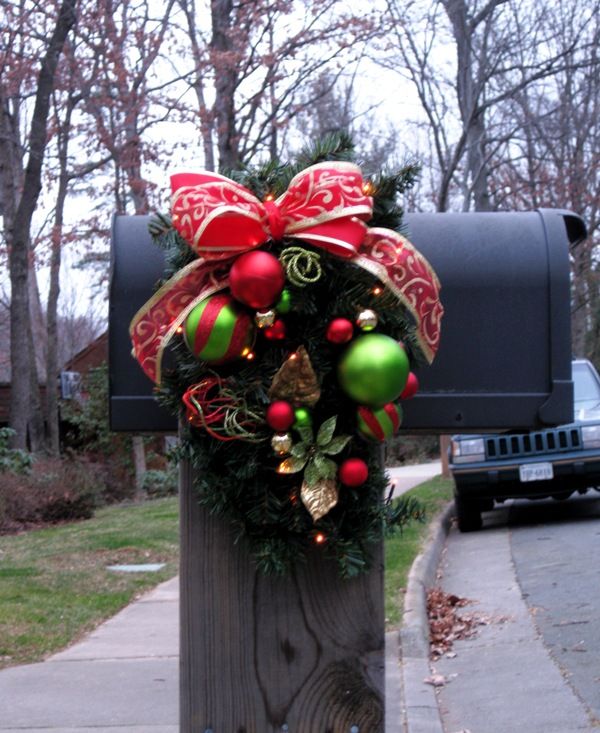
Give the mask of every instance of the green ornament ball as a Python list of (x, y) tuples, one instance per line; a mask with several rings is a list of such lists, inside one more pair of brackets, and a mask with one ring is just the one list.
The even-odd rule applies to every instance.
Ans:
[(312, 427), (312, 417), (310, 411), (306, 408), (301, 407), (294, 410), (295, 420), (293, 427)]
[(406, 384), (410, 368), (408, 358), (404, 349), (396, 340), (383, 334), (371, 333), (356, 338), (347, 348), (340, 358), (337, 372), (339, 384), (344, 392), (355, 402), (372, 407), (380, 407), (395, 400), (402, 392)]
[(184, 324), (184, 336), (187, 346), (198, 359), (215, 364), (224, 363), (244, 356), (252, 345), (255, 331), (250, 315), (238, 306), (229, 294), (221, 293), (207, 298), (194, 307), (188, 315)]
[(284, 288), (281, 293), (279, 300), (276, 304), (275, 309), (278, 313), (284, 315), (290, 312), (292, 305), (292, 298), (290, 290), (286, 288)]

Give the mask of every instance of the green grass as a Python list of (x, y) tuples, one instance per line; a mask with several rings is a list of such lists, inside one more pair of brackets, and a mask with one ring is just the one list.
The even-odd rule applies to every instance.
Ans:
[(385, 540), (385, 606), (386, 628), (397, 627), (401, 621), (403, 604), (403, 592), (406, 587), (408, 574), (412, 563), (421, 550), (431, 521), (443, 508), (452, 497), (452, 480), (439, 476), (418, 486), (404, 495), (416, 497), (425, 508), (426, 516), (424, 523), (414, 522), (392, 537)]
[[(126, 605), (142, 592), (175, 575), (178, 568), (178, 507), (176, 498), (125, 506), (103, 508), (90, 520), (8, 536), (0, 537), (0, 668), (39, 660), (69, 645)], [(414, 522), (399, 534), (385, 541), (386, 571), (385, 575), (386, 619), (388, 627), (397, 626), (400, 621), (404, 587), (411, 564), (420, 550), (429, 522), (452, 496), (452, 481), (438, 477), (415, 488), (409, 494), (417, 497), (427, 510), (427, 522)], [(157, 573), (116, 573), (106, 569), (109, 564), (165, 562), (167, 567)]]
[[(178, 506), (175, 497), (134, 505), (104, 508), (98, 511), (93, 519), (0, 538), (0, 667), (38, 660), (68, 645), (127, 604), (140, 593), (178, 573)], [(166, 562), (165, 568), (156, 573), (117, 573), (106, 569), (108, 565)]]

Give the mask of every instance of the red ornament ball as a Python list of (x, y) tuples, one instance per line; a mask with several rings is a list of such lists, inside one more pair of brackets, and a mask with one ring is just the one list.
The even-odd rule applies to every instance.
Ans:
[(272, 325), (266, 328), (262, 331), (265, 337), (270, 340), (283, 340), (286, 335), (286, 329), (284, 321), (278, 318)]
[(354, 328), (353, 324), (350, 320), (343, 318), (336, 318), (329, 323), (326, 333), (326, 337), (329, 342), (336, 344), (342, 344), (346, 343), (352, 339)]
[(413, 397), (418, 391), (419, 387), (419, 382), (417, 376), (411, 371), (408, 376), (406, 385), (403, 391), (400, 396), (400, 399), (409, 399)]
[(349, 458), (342, 463), (338, 472), (338, 476), (341, 483), (347, 486), (354, 487), (362, 485), (368, 479), (368, 466), (362, 459), (356, 458)]
[(263, 250), (254, 250), (238, 257), (234, 262), (230, 270), (230, 287), (231, 293), (235, 299), (248, 306), (255, 309), (264, 309), (274, 304), (278, 299), (283, 289), (285, 282), (285, 275), (282, 265), (275, 256)]
[(269, 427), (278, 432), (284, 432), (290, 428), (296, 420), (294, 408), (291, 404), (283, 400), (279, 400), (270, 404), (266, 413), (266, 420)]

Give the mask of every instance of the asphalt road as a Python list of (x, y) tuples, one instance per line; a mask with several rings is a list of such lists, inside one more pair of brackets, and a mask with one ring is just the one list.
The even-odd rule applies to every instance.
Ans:
[(521, 502), (509, 508), (509, 519), (513, 560), (524, 599), (535, 617), (536, 624), (550, 653), (577, 694), (596, 719), (600, 722), (600, 521), (600, 493), (591, 492), (585, 496), (563, 502), (547, 502), (536, 508)]
[(433, 667), (446, 680), (437, 693), (440, 711), (446, 733), (565, 733), (600, 730), (600, 527), (600, 493), (591, 491), (587, 496), (572, 498), (565, 502), (548, 501), (516, 501), (484, 514), (484, 530), (461, 535), (455, 528), (451, 530), (441, 568), (440, 583), (444, 590), (472, 601), (459, 612), (478, 616), (482, 621), (474, 637), (455, 642), (451, 655), (438, 660)]

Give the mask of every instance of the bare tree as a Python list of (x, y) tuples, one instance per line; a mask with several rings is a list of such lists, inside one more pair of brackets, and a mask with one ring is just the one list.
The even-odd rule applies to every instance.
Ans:
[[(524, 208), (554, 207), (570, 209), (582, 215), (588, 226), (589, 237), (571, 249), (572, 274), (573, 350), (577, 356), (598, 355), (600, 351), (599, 330), (597, 323), (600, 300), (597, 261), (597, 249), (600, 233), (600, 62), (597, 44), (600, 40), (599, 3), (587, 3), (588, 15), (582, 28), (581, 10), (568, 3), (555, 3), (555, 19), (563, 31), (557, 39), (555, 53), (564, 53), (564, 62), (559, 70), (541, 84), (527, 86), (507, 100), (499, 112), (508, 128), (517, 129), (511, 140), (511, 156), (494, 164), (491, 178), (493, 198), (497, 207)], [(578, 44), (574, 47), (570, 41), (577, 34)]]
[[(351, 12), (338, 0), (304, 3), (287, 0), (211, 0), (200, 4), (190, 0), (178, 0), (186, 21), (194, 69), (185, 75), (195, 94), (206, 166), (213, 167), (217, 156), (219, 165), (225, 169), (233, 169), (258, 156), (278, 157), (285, 146), (285, 135), (290, 123), (307, 104), (307, 89), (316, 76), (326, 69), (334, 69), (336, 63), (352, 64), (363, 52), (365, 42), (379, 32), (381, 25), (375, 12)], [(210, 18), (210, 29), (203, 29), (199, 20), (203, 13)]]
[[(14, 445), (22, 448), (26, 446), (28, 425), (30, 421), (31, 379), (32, 366), (30, 356), (31, 334), (28, 283), (31, 225), (41, 189), (42, 168), (47, 142), (47, 129), (50, 110), (50, 100), (55, 81), (56, 67), (66, 39), (76, 22), (77, 0), (63, 0), (52, 23), (48, 37), (36, 39), (41, 61), (33, 89), (33, 106), (28, 137), (28, 156), (21, 190), (17, 193), (15, 179), (9, 180), (12, 173), (5, 165), (2, 171), (2, 201), (5, 235), (9, 250), (9, 265), (11, 288), (11, 392), (10, 423), (15, 432)], [(22, 99), (13, 97), (13, 90), (3, 82), (0, 88), (0, 108), (2, 112), (2, 126), (0, 132), (0, 157), (7, 161), (14, 162), (17, 129), (15, 115), (20, 113)], [(16, 72), (19, 65), (21, 73), (27, 73), (21, 57), (15, 55), (17, 44), (23, 43), (22, 37), (15, 37), (9, 30), (5, 36), (7, 44), (3, 49), (4, 68)], [(25, 4), (21, 3), (21, 21), (26, 10)]]
[[(388, 0), (392, 36), (395, 41), (391, 51), (402, 59), (401, 66), (390, 54), (382, 63), (410, 80), (417, 92), (429, 128), (439, 180), (435, 194), (436, 208), (441, 212), (450, 207), (453, 190), (461, 193), (463, 209), (488, 210), (494, 206), (490, 198), (489, 182), (491, 161), (510, 154), (509, 144), (516, 129), (497, 124), (496, 113), (501, 106), (532, 85), (550, 78), (568, 63), (567, 56), (581, 42), (577, 30), (561, 47), (556, 42), (564, 33), (556, 18), (556, 4), (499, 0), (437, 0), (433, 3), (416, 0), (407, 4)], [(587, 5), (586, 0), (573, 0), (574, 18), (579, 13), (581, 27), (586, 22), (580, 11)], [(448, 50), (454, 53), (454, 61), (450, 64)]]

